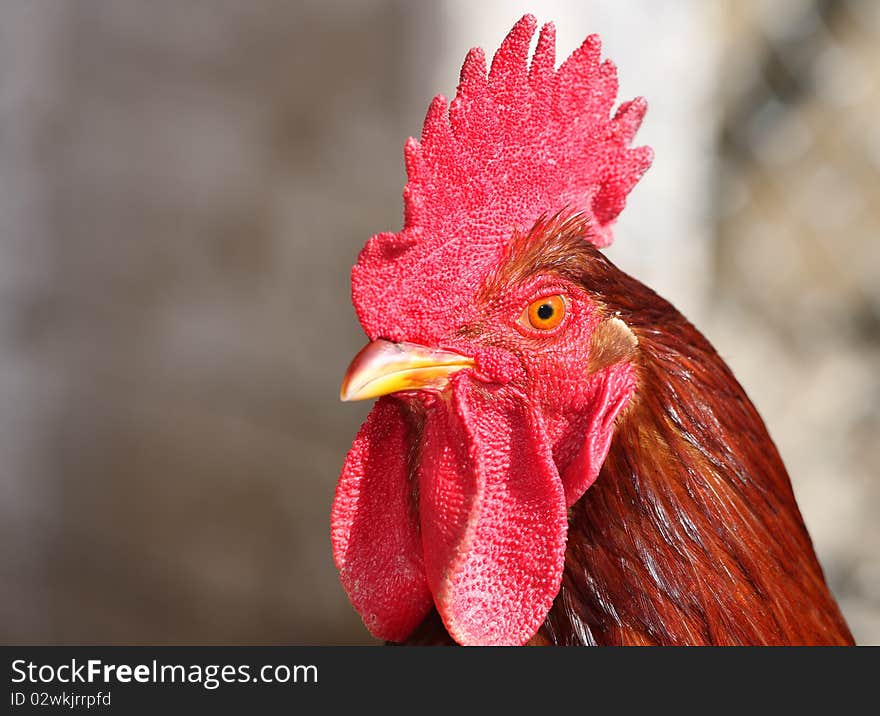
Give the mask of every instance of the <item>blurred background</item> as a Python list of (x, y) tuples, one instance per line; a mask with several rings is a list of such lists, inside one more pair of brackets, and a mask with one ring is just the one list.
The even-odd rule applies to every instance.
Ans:
[(402, 225), (403, 139), (419, 133), (426, 106), (436, 92), (452, 95), (466, 49), (479, 44), (491, 52), (524, 11), (557, 23), (560, 60), (595, 31), (620, 70), (622, 99), (644, 94), (651, 105), (638, 140), (653, 146), (657, 157), (618, 223), (612, 260), (674, 302), (717, 345), (761, 411), (783, 455), (827, 575), (859, 643), (880, 644), (880, 127), (880, 6), (871, 0), (472, 2), (200, 0), (3, 0), (0, 4), (0, 641), (7, 643), (371, 643), (338, 583), (329, 548), (328, 510), (343, 457), (369, 405), (338, 403), (339, 378), (364, 340), (349, 300), (349, 269), (370, 234)]

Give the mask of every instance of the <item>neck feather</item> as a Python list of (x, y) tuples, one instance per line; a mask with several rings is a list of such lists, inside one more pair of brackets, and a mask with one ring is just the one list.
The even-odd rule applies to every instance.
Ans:
[[(578, 644), (781, 644), (852, 643), (852, 638), (828, 589), (795, 500), (785, 467), (760, 417), (731, 372), (704, 337), (671, 306), (634, 280), (625, 276), (627, 299), (616, 309), (639, 336), (639, 386), (631, 405), (619, 420), (608, 457), (595, 484), (572, 509), (562, 589), (536, 641)], [(641, 307), (637, 314), (627, 315), (629, 302)]]

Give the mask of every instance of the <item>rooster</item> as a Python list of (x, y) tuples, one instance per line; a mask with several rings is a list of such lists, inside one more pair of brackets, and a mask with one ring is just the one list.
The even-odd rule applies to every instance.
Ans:
[(370, 238), (352, 271), (352, 300), (370, 343), (354, 358), (341, 387), (342, 400), (378, 399), (345, 460), (332, 508), (331, 535), (335, 562), (350, 600), (372, 635), (391, 642), (517, 645), (852, 644), (852, 637), (824, 579), (781, 459), (755, 407), (711, 345), (672, 305), (614, 266), (598, 249), (607, 246), (625, 197), (651, 163), (651, 149), (630, 146), (647, 106), (641, 97), (612, 110), (618, 88), (614, 64), (600, 60), (600, 41), (592, 35), (557, 70), (553, 24), (542, 27), (531, 62), (527, 56), (537, 21), (527, 14), (505, 38), (488, 71), (480, 49), (468, 53), (453, 102), (436, 96), (428, 111), (420, 141), (407, 141), (404, 228)]

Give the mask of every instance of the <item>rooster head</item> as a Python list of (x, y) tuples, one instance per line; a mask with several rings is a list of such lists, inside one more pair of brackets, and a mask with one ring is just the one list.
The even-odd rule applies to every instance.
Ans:
[(370, 342), (354, 359), (342, 383), (342, 400), (379, 398), (347, 455), (333, 503), (331, 533), (335, 561), (347, 593), (373, 636), (394, 641), (406, 639), (435, 606), (451, 636), (460, 644), (523, 644), (537, 632), (560, 588), (566, 543), (568, 509), (595, 480), (609, 447), (615, 420), (635, 390), (637, 341), (630, 328), (610, 313), (584, 279), (584, 264), (602, 261), (596, 248), (610, 244), (612, 226), (629, 192), (652, 161), (650, 148), (629, 148), (647, 106), (641, 98), (623, 104), (612, 114), (617, 91), (616, 69), (609, 61), (600, 62), (600, 40), (592, 35), (556, 70), (553, 25), (542, 27), (531, 63), (527, 57), (537, 21), (528, 14), (513, 27), (487, 70), (482, 50), (473, 49), (465, 60), (457, 93), (450, 105), (439, 95), (429, 109), (420, 139), (406, 142), (405, 222), (401, 232), (378, 234), (369, 240), (351, 273), (355, 308)]

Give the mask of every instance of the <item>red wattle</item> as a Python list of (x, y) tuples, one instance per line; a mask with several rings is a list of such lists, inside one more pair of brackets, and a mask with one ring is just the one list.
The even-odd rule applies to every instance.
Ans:
[(450, 399), (431, 410), (424, 427), (419, 469), (419, 503), (426, 574), (439, 613), (450, 635), (462, 645), (521, 645), (530, 639), (541, 625), (558, 592), (562, 575), (567, 529), (566, 507), (561, 481), (553, 463), (542, 421), (522, 400), (501, 388), (482, 387), (463, 374), (455, 383)]
[(362, 427), (346, 459), (337, 488), (331, 514), (331, 536), (334, 557), (343, 585), (369, 631), (378, 638), (399, 642), (410, 635), (432, 608), (432, 599), (425, 576), (414, 487), (410, 480), (408, 458), (415, 437), (411, 432), (403, 404), (393, 398), (384, 397), (379, 399)]

